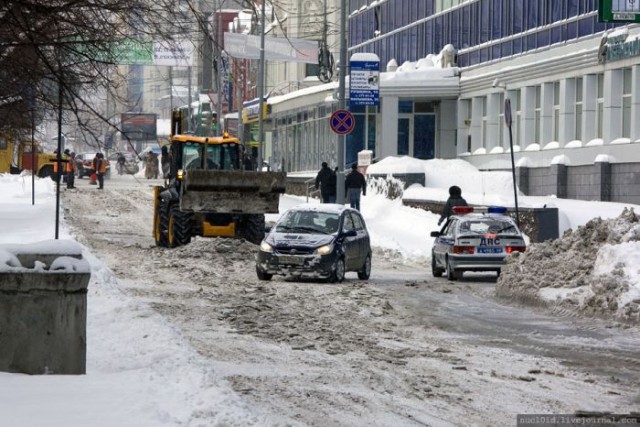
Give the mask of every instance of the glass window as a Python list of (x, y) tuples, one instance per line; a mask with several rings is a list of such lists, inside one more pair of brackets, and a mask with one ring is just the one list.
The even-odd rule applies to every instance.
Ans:
[(4, 136), (0, 136), (0, 150), (5, 150), (8, 148), (8, 144), (7, 140)]
[(400, 100), (398, 104), (398, 112), (401, 113), (413, 113), (413, 101), (411, 100)]
[(398, 127), (397, 150), (397, 155), (409, 155), (409, 134), (410, 130), (409, 128), (410, 120), (406, 118), (399, 118), (398, 121)]
[(418, 113), (433, 113), (435, 112), (435, 108), (434, 103), (430, 102), (415, 102), (415, 112)]
[(352, 215), (346, 215), (345, 214), (344, 219), (343, 230), (346, 231), (355, 230), (355, 228), (353, 220), (351, 216)]
[(363, 219), (358, 214), (354, 213), (350, 213), (355, 229), (359, 231), (361, 230), (365, 230), (366, 228)]
[(582, 37), (593, 33), (593, 26), (594, 22), (592, 17), (584, 19), (583, 19), (578, 22), (578, 37)]

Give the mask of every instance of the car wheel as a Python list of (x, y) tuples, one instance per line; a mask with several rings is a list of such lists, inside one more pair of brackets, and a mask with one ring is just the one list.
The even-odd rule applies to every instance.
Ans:
[(437, 266), (436, 258), (434, 253), (432, 251), (432, 258), (431, 263), (432, 273), (433, 277), (441, 277), (443, 274), (445, 270), (444, 269)]
[(340, 283), (344, 280), (345, 274), (345, 266), (343, 258), (339, 258), (336, 262), (334, 266), (334, 269), (332, 273), (329, 278), (329, 282), (334, 283)]
[(456, 270), (455, 271), (451, 265), (450, 261), (447, 261), (447, 279), (451, 281), (455, 281), (459, 279), (461, 275), (461, 271)]
[(271, 280), (273, 275), (268, 273), (263, 272), (256, 267), (256, 271), (258, 279), (260, 280), (267, 281)]
[(371, 268), (371, 256), (368, 254), (360, 271), (358, 271), (358, 278), (362, 280), (368, 280), (370, 276)]

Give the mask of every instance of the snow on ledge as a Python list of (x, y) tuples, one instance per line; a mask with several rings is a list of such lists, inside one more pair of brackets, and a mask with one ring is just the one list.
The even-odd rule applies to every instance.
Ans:
[(525, 149), (525, 151), (540, 151), (540, 144), (536, 143), (532, 143), (534, 144), (529, 144)]
[(475, 155), (483, 155), (487, 153), (486, 148), (482, 147), (477, 149), (472, 153)]
[[(515, 145), (514, 147), (513, 145), (513, 151), (514, 153), (522, 151), (519, 145)], [(504, 152), (509, 153), (511, 152), (511, 148), (509, 148)]]
[(563, 154), (564, 155), (559, 155), (554, 157), (551, 161), (550, 164), (555, 165), (553, 164), (562, 165), (569, 165), (570, 161), (569, 157)]
[(528, 157), (521, 157), (516, 163), (516, 167), (531, 167), (532, 162), (531, 161)]
[(556, 141), (553, 141), (548, 143), (541, 149), (544, 150), (559, 149), (560, 147), (560, 143)]
[(580, 140), (572, 140), (566, 144), (564, 148), (581, 148), (583, 145), (582, 141)]
[(591, 140), (584, 146), (600, 146), (604, 145), (604, 143), (603, 139), (597, 138), (592, 140)]
[(597, 155), (594, 161), (594, 163), (600, 163), (598, 162), (609, 163), (615, 163), (615, 159), (613, 156), (605, 154), (600, 154), (598, 155)]
[(610, 145), (631, 144), (631, 140), (628, 138), (619, 138), (612, 140), (610, 143)]
[(503, 147), (495, 147), (490, 150), (490, 154), (503, 154), (505, 151)]

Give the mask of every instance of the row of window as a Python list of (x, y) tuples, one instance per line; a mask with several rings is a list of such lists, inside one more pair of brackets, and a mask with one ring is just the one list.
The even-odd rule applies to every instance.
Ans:
[[(609, 94), (609, 96), (622, 96), (622, 107), (618, 125), (620, 129), (620, 138), (630, 138), (632, 118), (631, 114), (632, 100), (632, 68), (624, 68), (622, 72), (622, 94)], [(573, 121), (573, 139), (583, 141), (583, 127), (584, 79), (580, 77), (575, 79), (575, 97), (573, 101), (575, 109), (575, 113)], [(604, 74), (600, 73), (596, 78), (595, 93), (591, 95), (596, 97), (595, 138), (603, 138), (605, 86), (604, 88)], [(561, 120), (568, 120), (561, 117), (560, 92), (560, 82), (554, 82), (551, 86), (553, 106), (551, 119), (552, 135), (553, 141), (560, 141), (559, 131)], [(520, 146), (522, 142), (520, 131), (522, 112), (521, 92), (517, 91), (512, 94), (511, 104), (513, 109), (513, 121), (512, 132), (514, 140), (514, 145)], [(542, 141), (542, 86), (537, 86), (535, 90), (534, 129), (535, 134), (534, 139), (535, 143), (544, 144), (552, 141)], [(488, 148), (488, 124), (490, 119), (486, 97), (482, 101), (482, 147)], [(500, 131), (499, 146), (505, 148), (509, 146), (509, 136), (504, 125), (504, 114), (501, 107), (499, 115)], [(471, 100), (464, 100), (468, 104), (465, 110), (471, 112)], [(500, 106), (504, 105), (504, 93), (500, 93)], [(473, 151), (473, 147), (469, 146), (466, 151)], [(469, 114), (468, 119), (472, 118)]]
[[(601, 23), (597, 19), (597, 0), (570, 0), (561, 2), (549, 0), (484, 0), (470, 1), (459, 7), (444, 13), (433, 15), (434, 1), (414, 0), (396, 0), (383, 3), (350, 18), (350, 44), (353, 52), (372, 52), (378, 54), (383, 64), (394, 58), (399, 64), (407, 60), (414, 61), (431, 53), (437, 53), (447, 44), (451, 44), (459, 50), (458, 65), (463, 67), (511, 55), (600, 32), (618, 25)], [(399, 31), (390, 35), (384, 35), (395, 30)]]

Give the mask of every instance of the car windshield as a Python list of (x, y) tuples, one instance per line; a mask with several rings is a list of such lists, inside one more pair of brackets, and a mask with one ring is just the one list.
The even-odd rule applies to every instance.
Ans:
[(486, 218), (479, 218), (477, 219), (461, 221), (459, 227), (459, 233), (462, 234), (518, 234), (518, 230), (514, 223), (510, 219)]
[(332, 234), (338, 231), (339, 221), (339, 217), (338, 213), (311, 211), (300, 211), (292, 210), (285, 213), (275, 226), (273, 231), (287, 233)]

